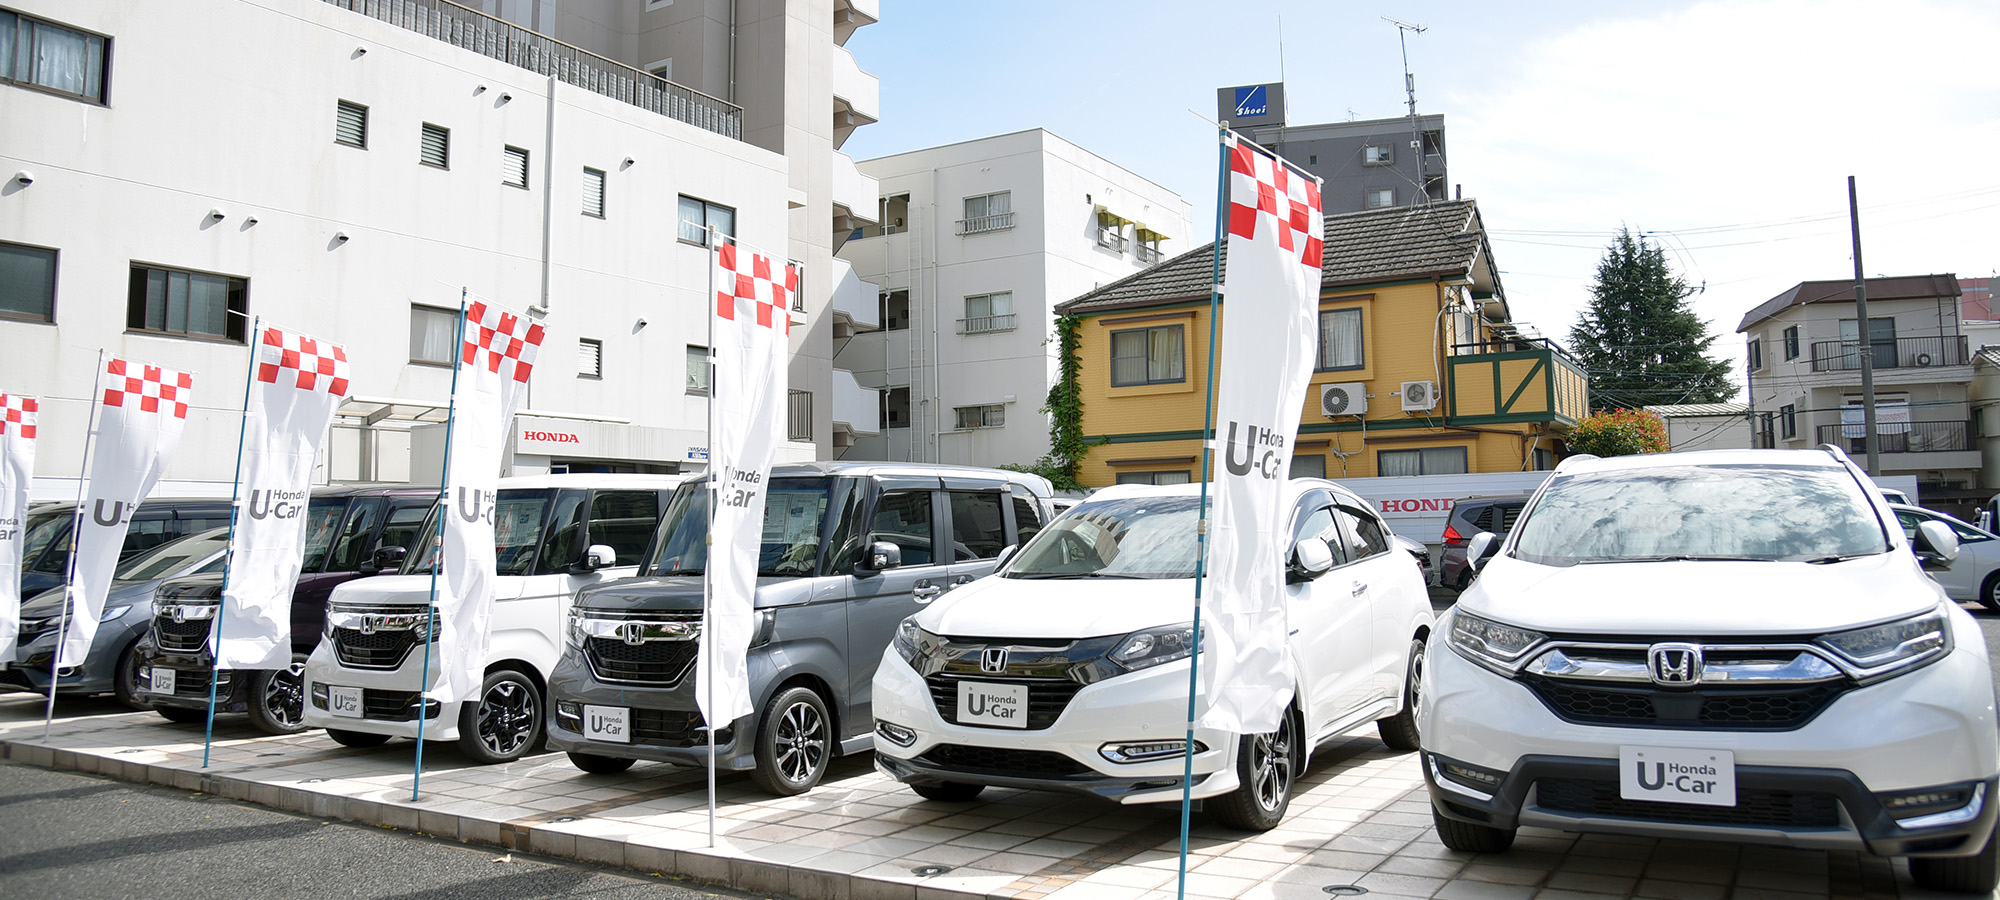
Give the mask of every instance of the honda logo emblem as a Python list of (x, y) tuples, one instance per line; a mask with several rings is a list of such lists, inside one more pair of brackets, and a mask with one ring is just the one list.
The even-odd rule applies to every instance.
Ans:
[(638, 622), (629, 622), (621, 626), (620, 631), (623, 642), (628, 645), (637, 646), (643, 644), (645, 640), (645, 624)]
[(186, 608), (181, 606), (172, 606), (170, 612), (172, 621), (177, 624), (185, 623), (186, 619)]
[(981, 671), (988, 674), (1000, 674), (1007, 670), (1008, 648), (987, 648), (982, 651), (980, 663)]
[(1663, 643), (1651, 646), (1648, 655), (1648, 673), (1654, 682), (1662, 685), (1691, 686), (1701, 683), (1703, 671), (1703, 654), (1701, 645), (1682, 643)]
[(372, 635), (386, 623), (385, 617), (364, 615), (360, 617), (357, 630), (362, 635)]

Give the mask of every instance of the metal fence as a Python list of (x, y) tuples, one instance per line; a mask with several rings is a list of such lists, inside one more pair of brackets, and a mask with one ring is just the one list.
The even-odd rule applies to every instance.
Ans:
[(995, 231), (1014, 228), (1014, 213), (1006, 212), (957, 220), (957, 233), (961, 235)]
[(1969, 360), (1966, 337), (1960, 335), (1936, 337), (1884, 338), (1866, 341), (1848, 340), (1814, 342), (1811, 347), (1812, 371), (1860, 370), (1863, 353), (1868, 353), (1873, 369), (1916, 368), (1965, 365)]
[(328, 3), (536, 73), (734, 139), (742, 140), (742, 108), (633, 67), (583, 50), (447, 0), (323, 0)]
[(1011, 331), (1016, 328), (1016, 314), (999, 314), (995, 315), (962, 318), (957, 320), (959, 334), (973, 334), (990, 332)]
[[(1877, 453), (1888, 453), (1966, 451), (1973, 449), (1970, 423), (1966, 421), (1886, 423), (1877, 420)], [(1865, 426), (1858, 424), (1833, 424), (1817, 426), (1816, 443), (1829, 443), (1845, 448), (1851, 453), (1865, 452)]]

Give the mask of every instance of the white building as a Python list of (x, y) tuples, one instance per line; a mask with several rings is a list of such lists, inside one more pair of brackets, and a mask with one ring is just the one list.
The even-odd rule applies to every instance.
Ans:
[(1058, 370), (1054, 305), (1142, 270), (1194, 244), (1191, 204), (1169, 190), (1039, 128), (863, 161), (859, 169), (880, 182), (880, 224), (859, 228), (837, 254), (853, 268), (854, 280), (835, 290), (835, 313), (841, 320), (834, 378), (851, 372), (856, 388), (834, 393), (835, 405), (880, 403), (881, 430), (855, 429), (844, 458), (928, 461), (977, 465), (1030, 464), (1049, 452), (1049, 418), (1039, 411)]
[(1748, 405), (1741, 403), (1649, 405), (1646, 410), (1658, 415), (1666, 425), (1669, 451), (1686, 451), (1752, 448), (1754, 435)]
[(791, 460), (829, 456), (830, 329), (832, 237), (874, 213), (874, 186), (833, 148), (854, 125), (874, 120), (876, 85), (838, 44), (875, 17), (873, 0), (484, 2), (484, 13), (437, 0), (366, 4), (355, 0), (0, 0), (0, 47), (35, 41), (35, 54), (0, 58), (0, 390), (43, 398), (37, 473), (44, 490), (79, 473), (99, 352), (195, 373), (194, 408), (167, 479), (180, 493), (229, 489), (253, 317), (346, 345), (354, 366), (353, 390), (322, 463), (327, 479), (435, 480), (423, 422), (441, 420), (449, 389), (448, 330), (463, 291), (519, 311), (545, 310), (548, 334), (511, 447), (511, 470), (678, 471), (705, 460), (708, 253), (700, 227), (713, 224), (748, 245), (804, 264), (793, 335)]

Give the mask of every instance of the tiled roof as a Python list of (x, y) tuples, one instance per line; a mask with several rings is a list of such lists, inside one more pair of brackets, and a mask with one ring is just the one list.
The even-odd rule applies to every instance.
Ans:
[(1987, 345), (1979, 348), (1974, 355), (1974, 367), (1987, 367), (2000, 368), (2000, 346)]
[[(1803, 282), (1762, 303), (1745, 314), (1736, 331), (1740, 333), (1790, 307), (1814, 303), (1855, 303), (1853, 279)], [(1918, 276), (1878, 277), (1865, 279), (1869, 300), (1956, 298), (1962, 294), (1957, 275), (1948, 273)]]
[(1644, 407), (1649, 411), (1653, 412), (1664, 418), (1706, 416), (1741, 416), (1749, 411), (1748, 405), (1741, 403), (1705, 403), (1701, 404), (1678, 404), (1656, 405)]
[[(1434, 203), (1424, 207), (1393, 207), (1324, 217), (1325, 251), (1321, 285), (1325, 289), (1431, 277), (1469, 275), (1486, 252), (1483, 231), (1473, 200)], [(1061, 315), (1084, 314), (1209, 298), (1213, 268), (1212, 243), (1171, 258), (1161, 264), (1057, 305), (1054, 310)]]

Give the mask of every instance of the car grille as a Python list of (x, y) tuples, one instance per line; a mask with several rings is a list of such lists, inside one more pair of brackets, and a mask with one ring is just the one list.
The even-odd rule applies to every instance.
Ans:
[(164, 652), (180, 654), (196, 654), (205, 650), (214, 619), (194, 619), (176, 622), (171, 617), (159, 616), (153, 620), (153, 633), (156, 647)]
[(344, 666), (367, 669), (396, 669), (417, 643), (416, 631), (411, 630), (384, 630), (365, 635), (357, 629), (335, 628), (332, 632), (332, 639), (339, 662)]
[(635, 708), (631, 710), (632, 722), (632, 737), (636, 742), (677, 747), (688, 747), (707, 742), (702, 718), (699, 711), (662, 710)]
[(627, 644), (623, 640), (597, 637), (586, 642), (585, 655), (595, 675), (602, 681), (666, 686), (679, 682), (691, 668), (697, 654), (698, 641), (648, 641), (637, 645)]
[(1623, 799), (1616, 780), (1572, 779), (1541, 779), (1536, 782), (1539, 808), (1560, 812), (1651, 821), (1715, 825), (1794, 827), (1838, 827), (1839, 805), (1835, 795), (1823, 792), (1738, 789), (1736, 806), (1724, 807)]
[(953, 744), (940, 744), (918, 757), (918, 761), (945, 768), (985, 774), (1032, 778), (1064, 778), (1084, 774), (1089, 771), (1085, 766), (1065, 755), (1056, 752)]
[(1848, 689), (1847, 682), (1823, 682), (1792, 687), (1706, 688), (1691, 690), (1665, 689), (1643, 686), (1614, 686), (1529, 676), (1525, 681), (1550, 710), (1567, 721), (1583, 724), (1657, 728), (1758, 730), (1789, 730), (1802, 727)]
[[(364, 689), (362, 706), (363, 718), (381, 721), (414, 721), (415, 708), (419, 694), (415, 692)], [(438, 701), (426, 701), (426, 719), (435, 719), (439, 709)]]
[(1004, 730), (1019, 730), (968, 722), (958, 722), (958, 684), (960, 680), (1000, 684), (1025, 685), (1028, 689), (1028, 703), (1027, 730), (1047, 729), (1054, 724), (1083, 685), (1070, 679), (1029, 678), (1014, 676), (989, 676), (966, 678), (948, 674), (935, 674), (926, 678), (937, 712), (947, 721), (971, 727), (995, 727)]

